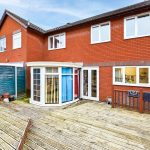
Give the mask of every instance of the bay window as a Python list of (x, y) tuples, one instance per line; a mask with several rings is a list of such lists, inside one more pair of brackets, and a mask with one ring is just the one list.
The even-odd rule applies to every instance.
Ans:
[(59, 34), (51, 36), (48, 37), (48, 50), (61, 49), (66, 47), (66, 43), (65, 45), (66, 41), (66, 37), (65, 33), (61, 33), (63, 34)]
[(113, 84), (116, 85), (121, 85), (138, 86), (144, 86), (149, 87), (150, 85), (150, 75), (149, 77), (150, 73), (149, 74), (150, 70), (150, 67), (146, 66), (142, 67), (144, 66), (122, 66), (120, 67), (114, 67), (113, 70)]
[(110, 22), (105, 22), (107, 23), (104, 23), (92, 26), (91, 29), (91, 44), (98, 43), (106, 42), (110, 41)]
[(141, 14), (136, 16), (130, 17), (125, 19), (124, 24), (124, 38), (127, 39), (138, 37), (149, 36), (150, 34), (150, 13), (143, 13), (145, 14)]

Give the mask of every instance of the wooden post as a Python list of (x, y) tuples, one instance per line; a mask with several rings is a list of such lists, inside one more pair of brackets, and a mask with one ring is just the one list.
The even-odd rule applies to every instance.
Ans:
[(112, 107), (113, 109), (115, 105), (114, 102), (114, 86), (112, 86)]
[(29, 119), (26, 127), (21, 138), (19, 142), (19, 144), (17, 148), (17, 150), (23, 150), (23, 148), (25, 141), (27, 137), (27, 134), (31, 126), (31, 119)]
[(142, 113), (143, 113), (143, 91), (144, 90), (140, 89), (140, 94), (139, 107), (139, 112)]

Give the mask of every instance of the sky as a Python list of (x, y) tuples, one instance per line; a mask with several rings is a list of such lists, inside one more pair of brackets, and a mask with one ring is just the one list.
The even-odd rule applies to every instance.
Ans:
[(96, 15), (113, 10), (126, 6), (140, 2), (145, 1), (143, 0), (0, 0), (0, 17), (1, 17), (5, 9), (7, 9), (29, 21), (33, 23), (46, 30), (49, 29), (56, 27), (82, 19)]

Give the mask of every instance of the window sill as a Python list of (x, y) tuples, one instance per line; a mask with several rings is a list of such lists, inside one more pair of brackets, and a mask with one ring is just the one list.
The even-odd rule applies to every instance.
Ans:
[(3, 53), (7, 50), (3, 51), (0, 51), (0, 53)]
[(140, 38), (149, 37), (150, 35), (142, 35), (144, 36), (140, 36), (128, 37), (124, 37), (124, 40), (127, 40)]
[(11, 49), (13, 50), (21, 49), (23, 47), (20, 47), (16, 48)]
[(65, 46), (64, 48), (60, 48), (52, 49), (48, 49), (48, 51), (49, 51), (62, 50), (66, 48)]
[(121, 86), (125, 86), (138, 87), (150, 87), (150, 86), (149, 82), (148, 84), (135, 84), (121, 83), (113, 83), (113, 85), (114, 85), (118, 86), (116, 85)]
[(110, 40), (106, 41), (100, 42), (92, 42), (90, 43), (91, 45), (96, 44), (108, 43), (112, 41)]

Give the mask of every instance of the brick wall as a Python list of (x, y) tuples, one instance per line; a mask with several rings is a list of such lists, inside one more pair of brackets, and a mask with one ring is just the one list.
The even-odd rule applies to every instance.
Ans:
[[(143, 61), (149, 61), (150, 59), (150, 36), (138, 38), (125, 40), (124, 37), (124, 18), (115, 18), (111, 20), (111, 42), (95, 44), (90, 44), (91, 25), (98, 24), (96, 23), (101, 23), (100, 21), (96, 21), (91, 24), (89, 23), (85, 25), (81, 25), (76, 27), (73, 27), (64, 31), (63, 30), (59, 32), (55, 32), (52, 34), (57, 34), (62, 32), (66, 32), (66, 40), (67, 44), (65, 49), (56, 50), (50, 51), (48, 50), (47, 37), (45, 38), (44, 51), (44, 60), (49, 61), (62, 61), (83, 62), (87, 65), (90, 64), (97, 64), (101, 62), (114, 62)], [(100, 100), (105, 100), (107, 97), (112, 95), (112, 67), (100, 67)], [(110, 20), (106, 20), (104, 21), (108, 21)]]
[[(4, 21), (3, 25), (0, 30), (0, 37), (5, 35), (6, 37), (6, 51), (4, 52), (0, 52), (0, 63), (11, 62), (23, 62), (38, 61), (42, 61), (43, 59), (43, 53), (44, 39), (42, 35), (38, 33), (26, 29), (14, 20), (11, 17), (7, 16)], [(16, 30), (21, 30), (22, 34), (22, 47), (18, 49), (13, 50), (12, 47), (12, 36), (14, 31), (18, 31)], [(26, 77), (26, 87), (29, 94), (30, 88), (30, 72), (29, 68), (27, 68)]]
[(100, 83), (99, 90), (100, 99), (101, 101), (105, 101), (107, 98), (108, 97), (112, 96), (112, 67), (100, 67), (99, 70), (99, 79)]
[[(15, 21), (9, 17), (7, 17), (0, 31), (0, 36), (6, 35), (7, 39), (7, 48), (6, 52), (0, 54), (0, 62), (7, 62), (5, 61), (13, 62), (22, 61), (26, 62), (33, 61), (51, 61), (82, 62), (85, 64), (93, 64), (103, 62), (112, 62), (135, 61), (141, 61), (145, 60), (150, 61), (150, 36), (145, 37), (125, 40), (123, 38), (124, 22), (123, 18), (113, 18), (111, 21), (111, 42), (95, 44), (90, 44), (91, 25), (111, 20), (96, 21), (68, 29), (52, 33), (55, 34), (66, 32), (66, 42), (67, 40), (66, 48), (64, 49), (49, 51), (48, 48), (48, 42), (47, 40), (49, 35), (44, 37), (41, 35), (32, 31), (28, 31)], [(100, 99), (105, 100), (107, 96), (111, 96), (112, 88), (112, 67), (100, 67)], [(12, 33), (20, 28), (22, 32), (22, 48), (20, 49), (12, 50)], [(30, 89), (30, 74), (28, 69), (27, 78), (27, 89)]]
[(111, 42), (95, 44), (90, 44), (90, 35), (91, 25), (93, 24), (102, 23), (99, 21), (94, 22), (91, 24), (82, 25), (75, 27), (73, 27), (64, 31), (55, 32), (52, 34), (57, 34), (62, 32), (66, 32), (66, 39), (67, 44), (65, 49), (56, 50), (50, 51), (48, 50), (47, 37), (45, 38), (44, 55), (44, 60), (60, 61), (64, 61), (83, 62), (87, 64), (89, 64), (101, 62), (105, 62), (134, 61), (149, 60), (150, 58), (150, 38), (149, 36), (145, 37), (138, 38), (125, 40), (123, 36), (124, 36), (123, 29), (124, 31), (124, 18), (119, 18), (115, 19), (111, 19)]
[[(11, 18), (7, 16), (3, 24), (3, 25), (0, 30), (0, 37), (5, 35), (6, 37), (6, 51), (4, 52), (0, 52), (0, 62), (23, 62), (21, 61), (25, 62), (27, 59), (26, 60), (27, 55), (26, 54), (27, 40), (27, 36), (26, 29), (24, 28), (19, 24)], [(22, 34), (22, 47), (18, 49), (14, 49), (13, 51), (12, 46), (12, 36), (14, 31), (18, 31), (16, 30), (21, 30)]]

